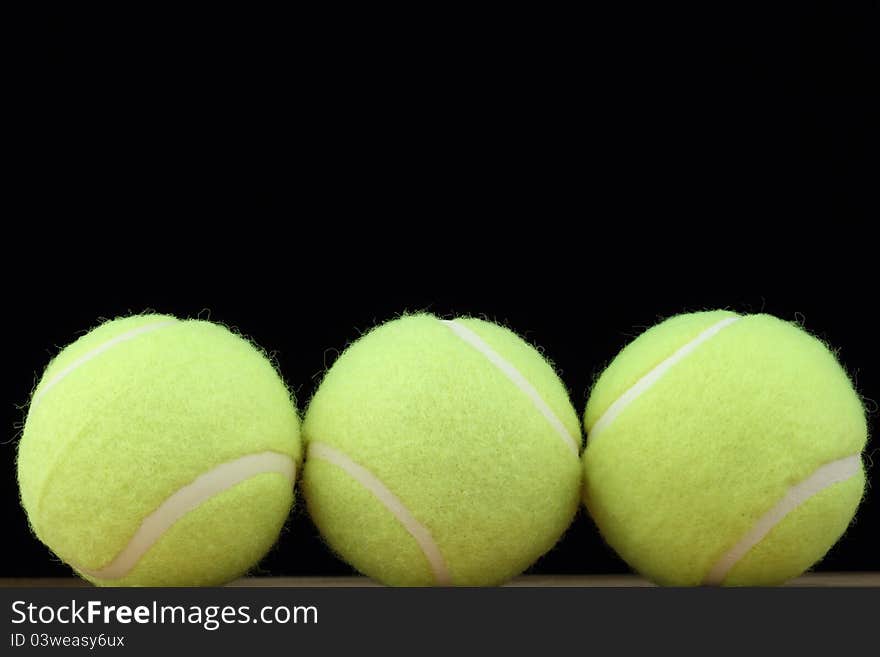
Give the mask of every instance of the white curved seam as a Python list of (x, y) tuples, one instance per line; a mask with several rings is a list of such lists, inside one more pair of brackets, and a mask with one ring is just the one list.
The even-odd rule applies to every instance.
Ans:
[(451, 586), (452, 580), (443, 555), (428, 529), (418, 521), (401, 500), (379, 479), (371, 472), (340, 451), (324, 443), (310, 441), (308, 449), (308, 457), (322, 459), (340, 468), (365, 488), (397, 519), (416, 541), (428, 561), (437, 584), (443, 586)]
[(495, 366), (515, 385), (526, 395), (576, 457), (579, 451), (579, 442), (568, 431), (562, 422), (540, 395), (534, 387), (514, 366), (495, 351), (472, 330), (455, 320), (440, 320), (445, 324), (461, 339), (473, 347)]
[(95, 578), (109, 580), (124, 577), (134, 568), (145, 553), (183, 516), (211, 498), (254, 476), (265, 473), (278, 473), (289, 479), (292, 485), (295, 480), (295, 462), (289, 455), (268, 451), (248, 455), (223, 463), (200, 475), (190, 483), (180, 488), (162, 502), (150, 515), (145, 518), (128, 543), (109, 564), (99, 569), (77, 568), (82, 572)]
[(75, 370), (91, 360), (115, 346), (139, 336), (179, 322), (179, 320), (174, 319), (159, 321), (140, 326), (117, 336), (97, 346), (73, 361), (56, 374), (44, 385), (39, 389), (33, 397), (30, 406), (32, 410), (45, 394)]
[(636, 399), (658, 382), (666, 372), (694, 351), (697, 347), (711, 338), (727, 327), (739, 320), (741, 316), (733, 316), (720, 321), (704, 330), (691, 340), (682, 346), (643, 376), (610, 405), (589, 431), (588, 441), (593, 439), (610, 424)]
[(781, 500), (758, 520), (748, 532), (726, 553), (715, 563), (704, 580), (704, 585), (720, 585), (734, 566), (777, 525), (789, 514), (818, 493), (833, 485), (847, 480), (861, 472), (861, 461), (859, 453), (820, 466), (806, 479), (790, 487)]

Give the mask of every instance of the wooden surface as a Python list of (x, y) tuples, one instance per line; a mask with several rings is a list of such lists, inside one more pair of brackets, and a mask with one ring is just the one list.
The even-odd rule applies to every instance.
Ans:
[[(653, 585), (640, 577), (629, 575), (603, 575), (601, 576), (525, 576), (517, 578), (506, 585), (513, 587), (643, 587)], [(237, 587), (317, 587), (321, 588), (344, 587), (367, 587), (380, 585), (364, 577), (252, 577), (239, 579), (228, 586)], [(816, 587), (880, 587), (880, 571), (871, 573), (817, 573), (805, 575), (790, 582), (785, 586)], [(75, 578), (52, 578), (38, 579), (16, 578), (0, 578), (0, 587), (87, 587), (91, 586), (88, 582)]]

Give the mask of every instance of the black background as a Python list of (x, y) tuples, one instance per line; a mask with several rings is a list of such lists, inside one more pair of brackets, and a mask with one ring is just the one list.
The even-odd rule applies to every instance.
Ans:
[[(237, 327), (275, 355), (302, 409), (337, 353), (361, 332), (406, 310), (482, 315), (502, 321), (544, 348), (557, 365), (580, 414), (597, 372), (640, 330), (676, 312), (721, 307), (797, 320), (834, 346), (867, 402), (870, 431), (876, 435), (880, 377), (876, 324), (877, 115), (877, 2), (846, 5), (786, 4), (773, 11), (732, 3), (706, 8), (690, 2), (670, 9), (644, 6), (550, 14), (506, 8), (490, 15), (335, 9), (330, 14), (43, 15), (29, 23), (14, 82), (6, 232), (2, 243), (6, 340), (3, 416), (8, 441), (0, 446), (3, 542), (0, 576), (56, 576), (70, 573), (30, 533), (17, 500), (14, 447), (30, 390), (52, 354), (99, 319), (148, 310), (214, 319)], [(349, 573), (324, 547), (299, 502), (283, 536), (259, 572), (276, 575)], [(582, 512), (560, 545), (532, 569), (540, 573), (626, 572)], [(871, 489), (855, 523), (820, 570), (880, 569), (880, 501)]]

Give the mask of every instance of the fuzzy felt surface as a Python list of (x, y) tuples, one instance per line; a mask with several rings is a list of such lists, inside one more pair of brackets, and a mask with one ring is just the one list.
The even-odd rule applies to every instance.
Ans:
[[(378, 326), (347, 349), (328, 372), (306, 413), (303, 428), (304, 441), (319, 441), (341, 451), (374, 474), (430, 532), (449, 568), (453, 585), (499, 584), (522, 571), (553, 546), (570, 522), (578, 505), (581, 477), (578, 458), (529, 399), (502, 372), (434, 316), (419, 313)], [(309, 511), (330, 547), (362, 572), (389, 585), (434, 585), (427, 559), (416, 542), (382, 504), (338, 468), (319, 459), (306, 458), (302, 484)], [(556, 414), (577, 443), (581, 443), (578, 421), (562, 382), (540, 354), (507, 329), (476, 319), (460, 320), (524, 375)]]
[(80, 573), (84, 577), (100, 585), (123, 586), (209, 586), (222, 585), (239, 577), (251, 569), (270, 550), (277, 539), (288, 516), (293, 500), (293, 488), (288, 478), (275, 472), (256, 475), (205, 501), (195, 510), (185, 515), (172, 526), (125, 577), (112, 580), (102, 580)]
[(584, 424), (587, 434), (605, 411), (643, 376), (672, 354), (680, 347), (697, 337), (702, 331), (728, 317), (734, 317), (735, 313), (724, 311), (710, 311), (676, 315), (653, 327), (624, 347), (596, 382), (591, 391), (584, 418)]
[[(584, 500), (604, 538), (635, 569), (660, 584), (700, 585), (709, 570), (793, 485), (807, 478), (821, 465), (862, 451), (868, 434), (862, 404), (843, 368), (824, 344), (792, 324), (767, 315), (746, 316), (722, 330), (676, 364), (593, 439), (589, 439), (583, 457), (585, 472)], [(864, 475), (828, 487), (789, 514), (729, 572), (724, 584), (776, 584), (792, 578), (820, 559), (842, 534), (854, 514), (864, 487)], [(585, 423), (590, 428), (620, 393), (683, 344), (730, 313), (700, 313), (672, 318), (648, 331), (626, 348), (601, 376), (586, 408)]]
[[(145, 518), (170, 495), (216, 465), (256, 452), (275, 451), (300, 460), (299, 421), (289, 393), (270, 362), (252, 344), (213, 322), (179, 321), (122, 342), (78, 365), (42, 395), (30, 409), (18, 453), (18, 475), (22, 501), (36, 535), (62, 559), (79, 568), (95, 570), (107, 564), (121, 551)], [(236, 577), (256, 562), (276, 539), (291, 504), (290, 482), (280, 486), (281, 475), (264, 475), (237, 485), (189, 512), (156, 543), (123, 583), (147, 585), (215, 583)], [(105, 342), (143, 325), (175, 318), (145, 314), (107, 322), (67, 347), (51, 362), (35, 392), (35, 399), (47, 382)]]

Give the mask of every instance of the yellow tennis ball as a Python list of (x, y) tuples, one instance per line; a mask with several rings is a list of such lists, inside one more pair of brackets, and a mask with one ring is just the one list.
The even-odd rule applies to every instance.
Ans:
[(373, 330), (349, 347), (329, 370), (309, 406), (302, 429), (307, 451), (302, 484), (309, 512), (329, 545), (356, 569), (382, 582), (394, 585), (485, 585), (501, 583), (521, 572), (553, 546), (569, 524), (578, 506), (581, 477), (578, 455), (581, 440), (578, 420), (564, 387), (549, 363), (534, 349), (506, 328), (474, 318), (445, 321), (425, 313), (394, 320)]
[(724, 311), (678, 315), (650, 329), (625, 348), (598, 379), (584, 414), (588, 437), (583, 459), (585, 470), (585, 503), (605, 539), (632, 567), (656, 582), (668, 585), (773, 585), (794, 578), (822, 558), (848, 527), (863, 494), (865, 475), (860, 456), (868, 436), (863, 406), (844, 370), (824, 344), (794, 325), (768, 315), (741, 316)]
[(18, 476), (22, 502), (35, 534), (64, 561), (95, 584), (160, 586), (221, 584), (243, 574), (266, 553), (276, 540), (292, 504), (294, 473), (300, 457), (299, 421), (288, 391), (269, 361), (252, 344), (218, 325), (203, 321), (181, 321), (165, 315), (141, 315), (108, 321), (66, 347), (49, 365), (33, 394), (18, 454)]

